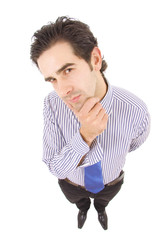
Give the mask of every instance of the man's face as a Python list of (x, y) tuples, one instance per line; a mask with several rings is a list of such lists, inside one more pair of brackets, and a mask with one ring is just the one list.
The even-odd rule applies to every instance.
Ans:
[(80, 110), (83, 105), (88, 98), (96, 96), (96, 88), (98, 79), (96, 75), (96, 70), (95, 72), (94, 67), (92, 71), (88, 63), (83, 59), (78, 57), (74, 54), (73, 50), (70, 44), (66, 42), (58, 42), (53, 46), (49, 49), (42, 53), (38, 59), (38, 65), (41, 72), (46, 80), (46, 81), (50, 81), (54, 89), (62, 100), (67, 104), (69, 104), (77, 110)]

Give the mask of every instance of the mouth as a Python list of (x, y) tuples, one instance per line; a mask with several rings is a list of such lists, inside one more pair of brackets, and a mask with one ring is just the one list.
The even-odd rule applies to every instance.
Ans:
[(70, 102), (74, 103), (78, 102), (81, 96), (80, 94), (79, 96), (77, 96), (69, 100)]

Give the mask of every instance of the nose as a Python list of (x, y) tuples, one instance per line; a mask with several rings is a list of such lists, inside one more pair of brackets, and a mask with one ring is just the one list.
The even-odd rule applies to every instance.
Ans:
[(60, 97), (65, 97), (71, 93), (73, 89), (73, 87), (66, 82), (61, 80), (58, 82), (58, 90)]

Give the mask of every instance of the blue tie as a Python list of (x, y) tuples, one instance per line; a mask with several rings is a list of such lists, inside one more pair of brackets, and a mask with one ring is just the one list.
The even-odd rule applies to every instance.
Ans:
[(85, 186), (86, 190), (93, 193), (97, 193), (101, 191), (103, 188), (104, 190), (103, 178), (102, 174), (101, 161), (99, 161), (99, 162), (93, 165), (89, 166), (85, 168)]

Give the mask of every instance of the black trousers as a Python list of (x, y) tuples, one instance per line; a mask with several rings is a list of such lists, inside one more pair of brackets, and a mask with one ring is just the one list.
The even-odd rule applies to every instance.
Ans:
[(112, 186), (109, 186), (105, 185), (105, 187), (103, 190), (96, 194), (94, 194), (90, 192), (79, 186), (78, 187), (73, 185), (69, 183), (64, 180), (60, 180), (60, 178), (58, 181), (61, 189), (67, 199), (72, 203), (76, 204), (77, 208), (83, 211), (88, 211), (88, 210), (90, 207), (91, 202), (90, 198), (93, 198), (94, 200), (94, 205), (95, 209), (99, 212), (103, 212), (108, 204), (115, 196), (120, 190), (123, 183), (124, 178), (119, 182), (116, 184)]

